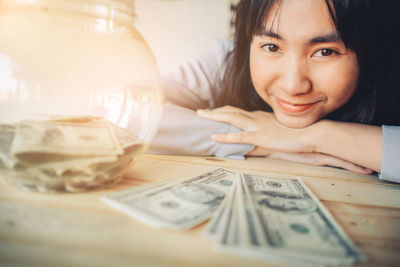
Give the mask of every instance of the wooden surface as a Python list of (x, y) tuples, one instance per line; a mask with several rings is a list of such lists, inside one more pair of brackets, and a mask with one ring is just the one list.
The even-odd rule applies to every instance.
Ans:
[(380, 181), (376, 176), (358, 175), (336, 168), (309, 166), (270, 159), (252, 158), (242, 161), (228, 160), (206, 157), (144, 155), (128, 170), (123, 180), (115, 186), (106, 190), (75, 194), (53, 194), (33, 193), (22, 191), (0, 180), (0, 266), (186, 266), (266, 266), (267, 264), (220, 253), (213, 250), (213, 243), (203, 235), (204, 224), (184, 233), (151, 228), (110, 207), (99, 200), (101, 196), (153, 181), (157, 181), (190, 173), (197, 168), (205, 165), (220, 166), (243, 172), (258, 174), (272, 174), (281, 177), (301, 176), (310, 189), (315, 193), (361, 250), (368, 256), (369, 262), (360, 266), (400, 266), (400, 185)]

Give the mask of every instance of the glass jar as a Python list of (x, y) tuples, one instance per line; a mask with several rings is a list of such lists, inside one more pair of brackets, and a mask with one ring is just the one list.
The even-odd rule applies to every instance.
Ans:
[[(0, 5), (0, 123), (10, 125), (35, 118), (40, 114), (56, 118), (73, 118), (77, 117), (102, 118), (124, 129), (144, 144), (144, 149), (140, 149), (141, 154), (155, 135), (162, 113), (163, 96), (156, 61), (148, 46), (134, 25), (134, 2), (130, 0), (1, 0)], [(29, 184), (32, 190), (47, 191), (45, 182), (39, 182), (42, 189), (37, 189), (37, 182)], [(74, 157), (84, 154), (81, 150), (77, 153), (68, 152)], [(92, 182), (92, 188), (101, 187)], [(97, 120), (87, 119), (92, 123)], [(26, 181), (21, 184), (26, 187)], [(53, 151), (49, 154), (57, 154)]]

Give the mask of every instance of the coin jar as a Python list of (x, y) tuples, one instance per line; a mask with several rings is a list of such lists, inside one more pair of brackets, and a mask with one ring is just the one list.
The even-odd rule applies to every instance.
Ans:
[[(154, 137), (162, 114), (163, 94), (156, 61), (150, 49), (135, 26), (135, 18), (134, 1), (130, 0), (1, 0), (0, 5), (0, 124), (8, 130), (9, 125), (43, 116), (55, 118), (72, 118), (76, 117), (87, 118), (99, 118), (121, 128), (125, 134), (130, 134), (142, 142), (143, 147), (135, 153), (135, 157), (142, 153)], [(22, 187), (39, 191), (50, 191), (60, 185), (57, 181), (63, 179), (58, 177), (45, 182), (31, 176), (35, 176), (33, 172), (29, 172), (20, 181)], [(92, 179), (75, 177), (78, 184), (92, 184), (87, 188), (101, 188), (102, 184), (97, 185)], [(19, 175), (11, 175), (14, 183), (18, 184)], [(108, 186), (118, 180), (114, 175), (111, 183), (103, 183)], [(100, 123), (95, 119), (87, 119), (92, 123)]]

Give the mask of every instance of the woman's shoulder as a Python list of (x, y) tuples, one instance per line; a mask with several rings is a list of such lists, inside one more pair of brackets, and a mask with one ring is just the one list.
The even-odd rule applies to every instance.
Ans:
[(233, 50), (233, 42), (229, 40), (215, 40), (210, 46), (210, 48), (196, 57), (192, 59), (192, 63), (196, 62), (200, 64), (204, 67), (204, 71), (208, 72), (209, 75), (215, 75), (217, 69), (223, 67), (226, 60), (227, 55)]
[(216, 56), (217, 61), (218, 61), (222, 63), (225, 59), (227, 54), (231, 52), (233, 49), (233, 41), (229, 40), (215, 40), (212, 45), (211, 52), (215, 54)]
[(224, 63), (227, 56), (233, 49), (233, 41), (227, 40), (216, 40), (211, 43), (209, 47), (185, 62), (182, 62), (177, 65), (163, 71), (162, 74), (166, 74), (167, 77), (172, 73), (177, 71), (180, 73), (188, 71), (198, 74), (214, 75), (217, 68), (221, 67)]
[(220, 93), (220, 86), (226, 66), (225, 61), (227, 55), (233, 48), (233, 42), (226, 40), (216, 40), (210, 45), (209, 49), (188, 61), (181, 64), (169, 71), (162, 73), (162, 80), (166, 98), (170, 101), (179, 105), (190, 108), (205, 108), (212, 107), (216, 98)]

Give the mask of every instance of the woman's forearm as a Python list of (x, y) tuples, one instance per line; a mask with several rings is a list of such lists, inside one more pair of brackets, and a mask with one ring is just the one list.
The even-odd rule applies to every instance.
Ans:
[(382, 127), (361, 124), (331, 121), (325, 120), (327, 121), (321, 121), (309, 127), (309, 130), (313, 133), (309, 135), (309, 142), (314, 148), (315, 152), (328, 154), (351, 162), (378, 172), (381, 172), (382, 150)]
[[(228, 106), (209, 111), (204, 110), (196, 112), (198, 116), (208, 119), (227, 123), (242, 129), (243, 131), (231, 134), (218, 134), (212, 136), (213, 140), (223, 143), (228, 143), (251, 144), (257, 147), (247, 155), (262, 156), (269, 156), (273, 153), (277, 152), (292, 153), (304, 153), (299, 155), (309, 155), (313, 153), (325, 154), (325, 155), (376, 171), (380, 172), (381, 168), (382, 154), (382, 129), (379, 127), (361, 124), (338, 122), (326, 120), (319, 121), (305, 128), (295, 129), (286, 127), (278, 122), (272, 113), (260, 111), (250, 112), (234, 107)], [(338, 166), (331, 162), (326, 162), (326, 165)]]

